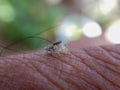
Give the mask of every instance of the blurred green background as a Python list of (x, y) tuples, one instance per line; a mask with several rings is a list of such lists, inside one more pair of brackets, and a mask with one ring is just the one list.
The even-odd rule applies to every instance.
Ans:
[[(23, 38), (25, 38), (32, 35), (33, 37), (37, 35), (38, 36), (48, 39), (52, 41), (61, 40), (65, 43), (70, 43), (70, 47), (71, 45), (74, 50), (75, 47), (79, 48), (80, 47), (84, 47), (91, 44), (92, 45), (102, 45), (107, 44), (120, 43), (120, 0), (18, 0), (0, 0), (0, 43), (1, 47), (6, 46), (12, 42), (18, 41)], [(19, 42), (18, 44), (13, 45), (9, 46), (15, 48), (21, 50), (26, 47), (32, 49), (38, 48), (44, 46), (48, 42), (44, 40), (36, 38), (30, 38)], [(44, 34), (39, 32), (44, 31)], [(95, 41), (90, 41), (90, 40), (94, 40)], [(49, 27), (49, 30), (45, 30), (48, 29)]]
[[(61, 7), (62, 6), (56, 5), (52, 5), (48, 3), (44, 0), (0, 0), (0, 34), (2, 39), (3, 37), (3, 40), (8, 42), (9, 44), (11, 41), (13, 42), (22, 38), (29, 37), (27, 36), (33, 35), (48, 28), (53, 27), (53, 30), (58, 21), (62, 15), (63, 11)], [(43, 40), (35, 39), (27, 39), (29, 40), (25, 40), (24, 45), (31, 48), (36, 48), (40, 46)], [(42, 36), (42, 33), (41, 33), (37, 35), (40, 36)], [(53, 32), (52, 29), (51, 31)]]

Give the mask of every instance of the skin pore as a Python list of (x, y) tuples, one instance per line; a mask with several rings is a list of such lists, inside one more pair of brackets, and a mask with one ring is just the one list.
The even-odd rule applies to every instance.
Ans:
[(109, 45), (107, 46), (102, 46), (92, 47), (70, 51), (71, 52), (67, 54), (61, 53), (53, 54), (40, 51), (41, 52), (36, 52), (32, 53), (15, 55), (0, 57), (0, 90), (120, 90), (120, 45)]

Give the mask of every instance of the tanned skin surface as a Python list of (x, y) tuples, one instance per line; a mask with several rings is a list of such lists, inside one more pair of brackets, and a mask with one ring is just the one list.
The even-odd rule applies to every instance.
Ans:
[(13, 55), (4, 57), (0, 57), (0, 90), (120, 90), (120, 45), (109, 45), (107, 46), (89, 47), (89, 48), (74, 50), (76, 51), (70, 51), (70, 53), (66, 54), (62, 53), (56, 54), (52, 54), (40, 51), (40, 52), (31, 53), (25, 54)]

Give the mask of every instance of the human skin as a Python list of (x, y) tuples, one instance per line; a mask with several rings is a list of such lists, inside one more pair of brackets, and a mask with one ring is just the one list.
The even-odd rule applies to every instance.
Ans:
[(0, 57), (0, 90), (120, 90), (120, 45), (110, 45), (106, 46), (90, 47), (88, 48), (69, 51), (69, 53), (61, 53), (53, 54), (45, 52), (38, 52), (25, 54), (13, 55), (4, 57)]

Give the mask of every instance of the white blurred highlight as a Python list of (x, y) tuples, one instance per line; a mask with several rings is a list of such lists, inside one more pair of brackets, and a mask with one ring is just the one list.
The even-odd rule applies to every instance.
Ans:
[(61, 2), (62, 2), (62, 0), (47, 0), (45, 1), (51, 4), (55, 4), (53, 5), (58, 4)]
[(9, 22), (13, 21), (15, 17), (15, 13), (12, 6), (9, 4), (3, 4), (5, 5), (0, 5), (0, 18), (2, 21)]
[(117, 5), (117, 0), (100, 0), (100, 4), (99, 7), (101, 12), (106, 15), (107, 14), (111, 12)]
[(116, 22), (111, 25), (108, 29), (106, 33), (106, 36), (105, 36), (107, 40), (111, 42), (112, 43), (120, 43), (120, 20)]
[(64, 23), (59, 26), (57, 31), (56, 32), (56, 36), (57, 40), (61, 40), (65, 43), (66, 43), (72, 40), (76, 40), (79, 39), (79, 38), (81, 35), (82, 34), (80, 29), (75, 23), (64, 21), (66, 22), (62, 22)]
[(64, 34), (68, 37), (72, 37), (77, 27), (76, 25), (72, 24), (68, 25), (64, 25), (63, 27), (64, 31)]
[(91, 21), (92, 22), (87, 22), (83, 27), (82, 29), (84, 34), (88, 37), (91, 37), (92, 38), (100, 36), (102, 34), (102, 30), (99, 24), (95, 22)]

